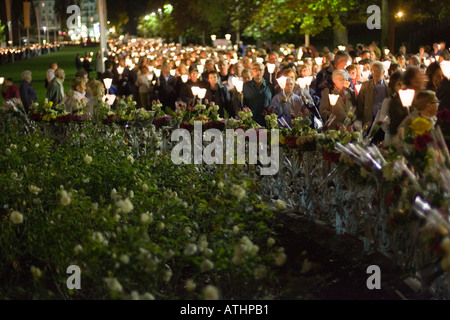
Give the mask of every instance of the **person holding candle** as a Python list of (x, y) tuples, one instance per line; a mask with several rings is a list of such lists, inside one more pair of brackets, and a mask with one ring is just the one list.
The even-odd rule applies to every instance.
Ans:
[(214, 104), (219, 106), (219, 116), (224, 117), (224, 111), (225, 109), (231, 118), (236, 116), (235, 110), (231, 106), (231, 99), (230, 92), (226, 88), (219, 80), (219, 74), (215, 71), (211, 71), (208, 75), (208, 85), (206, 89), (205, 101), (214, 102)]
[(140, 68), (140, 74), (137, 76), (136, 85), (138, 88), (140, 100), (140, 106), (144, 108), (147, 108), (149, 104), (149, 93), (150, 89), (149, 76), (150, 75), (148, 66), (143, 64)]
[(415, 107), (413, 111), (403, 120), (399, 126), (397, 138), (392, 141), (396, 143), (404, 137), (405, 132), (416, 119), (421, 118), (421, 123), (424, 128), (415, 128), (417, 136), (418, 135), (424, 134), (417, 131), (430, 131), (436, 125), (439, 101), (433, 91), (426, 90), (420, 92), (416, 95), (413, 103)]
[[(137, 76), (134, 72), (130, 70), (126, 63), (124, 59), (120, 59), (122, 60), (119, 60), (119, 67), (117, 68), (118, 72), (118, 94), (122, 96), (133, 96), (136, 101), (135, 95), (137, 91), (136, 83), (137, 77)], [(119, 72), (119, 68), (121, 68), (122, 73)]]
[[(394, 95), (394, 97), (391, 101), (389, 108), (389, 117), (390, 121), (389, 128), (389, 133), (392, 137), (396, 136), (398, 132), (398, 128), (400, 124), (408, 115), (408, 111), (402, 104), (398, 95)], [(415, 67), (408, 67), (403, 75), (403, 86), (407, 89), (413, 89), (416, 95), (420, 92), (425, 90), (428, 79), (419, 68)]]
[[(344, 78), (345, 76), (345, 81), (349, 81), (351, 83), (350, 75), (345, 70), (348, 60), (349, 62), (350, 57), (347, 52), (342, 51), (338, 51), (335, 55), (334, 59), (330, 65), (326, 68), (322, 69), (317, 75), (316, 80), (316, 86), (314, 89), (318, 96), (322, 96), (322, 91), (326, 88), (333, 90), (334, 86), (332, 79), (332, 75), (335, 70), (343, 70)], [(354, 90), (353, 84), (350, 84), (351, 88)]]
[(191, 66), (189, 69), (189, 78), (185, 84), (182, 80), (177, 89), (177, 100), (192, 106), (195, 104), (194, 97), (192, 91), (192, 87), (206, 88), (204, 82), (199, 79), (199, 72), (195, 66)]
[(157, 80), (156, 89), (158, 93), (158, 98), (164, 107), (168, 107), (174, 110), (175, 108), (175, 104), (177, 97), (176, 88), (175, 90), (176, 82), (176, 78), (170, 74), (170, 66), (168, 62), (164, 62), (161, 67), (161, 73)]
[(372, 65), (372, 79), (363, 83), (357, 98), (357, 105), (356, 114), (357, 120), (355, 123), (355, 128), (361, 129), (363, 124), (371, 127), (374, 120), (381, 108), (383, 101), (388, 95), (388, 86), (384, 78), (384, 65), (379, 61), (375, 61)]
[(279, 117), (283, 117), (286, 122), (291, 126), (291, 116), (297, 117), (299, 113), (303, 114), (306, 110), (306, 108), (302, 98), (293, 92), (295, 84), (295, 80), (290, 77), (286, 77), (286, 82), (284, 90), (273, 97), (269, 109), (275, 112)]
[(382, 122), (381, 127), (384, 132), (384, 138), (383, 145), (386, 147), (391, 144), (391, 138), (389, 130), (390, 121), (389, 114), (389, 108), (392, 103), (396, 103), (402, 105), (399, 97), (398, 92), (402, 87), (403, 83), (403, 74), (400, 70), (391, 75), (388, 87), (389, 89), (389, 94), (383, 101), (381, 109), (378, 118), (374, 121), (378, 122)]
[(105, 88), (102, 82), (94, 79), (90, 79), (86, 85), (86, 93), (91, 97), (87, 103), (85, 108), (86, 112), (90, 114), (93, 121), (101, 121), (99, 114), (99, 107), (102, 102), (102, 99), (104, 95)]
[[(331, 115), (337, 116), (329, 125), (330, 128), (334, 128), (337, 126), (342, 126), (351, 108), (356, 106), (357, 103), (354, 91), (344, 85), (347, 74), (345, 70), (338, 69), (333, 71), (332, 76), (332, 82), (334, 83), (334, 87), (332, 89), (326, 88), (322, 90), (322, 96), (320, 104), (320, 113), (324, 121), (327, 121)], [(339, 95), (335, 105), (330, 104), (329, 94)]]

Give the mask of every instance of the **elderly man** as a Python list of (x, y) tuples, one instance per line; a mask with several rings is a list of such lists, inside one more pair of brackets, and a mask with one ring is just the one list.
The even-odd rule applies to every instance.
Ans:
[(47, 90), (47, 94), (46, 96), (48, 100), (53, 102), (53, 103), (57, 104), (61, 102), (65, 96), (63, 83), (65, 78), (65, 73), (63, 69), (59, 68), (55, 71), (55, 76), (51, 82), (50, 83)]
[(357, 98), (357, 107), (356, 114), (358, 122), (356, 126), (361, 128), (362, 124), (367, 125), (370, 127), (377, 114), (381, 108), (383, 101), (388, 95), (388, 86), (384, 78), (384, 67), (382, 63), (376, 60), (371, 67), (372, 75), (372, 79), (363, 83)]
[(28, 111), (33, 103), (37, 101), (37, 95), (35, 90), (32, 86), (31, 84), (32, 78), (32, 72), (28, 70), (27, 70), (22, 73), (22, 80), (19, 88), (20, 96), (23, 105), (26, 111), (27, 110)]
[(321, 96), (321, 93), (325, 88), (332, 89), (334, 88), (334, 84), (332, 80), (332, 73), (336, 70), (342, 70), (345, 77), (345, 81), (350, 82), (350, 86), (354, 91), (354, 87), (349, 74), (345, 69), (349, 60), (351, 59), (348, 53), (343, 51), (338, 51), (335, 55), (334, 60), (327, 68), (323, 69), (317, 74), (316, 81), (316, 86), (314, 90), (318, 96)]
[(273, 97), (269, 109), (274, 111), (279, 117), (283, 117), (288, 124), (291, 125), (291, 116), (297, 117), (301, 111), (302, 114), (306, 109), (306, 108), (301, 97), (293, 92), (295, 86), (295, 82), (293, 78), (288, 76), (286, 79), (286, 83), (284, 91), (279, 93)]
[[(356, 105), (356, 100), (354, 91), (350, 89), (345, 87), (345, 83), (346, 71), (339, 69), (332, 72), (332, 80), (334, 84), (333, 89), (325, 88), (322, 92), (322, 96), (320, 104), (320, 113), (324, 121), (328, 121), (332, 115), (336, 116), (334, 120), (330, 121), (329, 127), (334, 129), (337, 126), (343, 125), (346, 119), (351, 108)], [(338, 99), (333, 107), (330, 103), (329, 94), (339, 95)]]
[(255, 61), (252, 65), (251, 71), (253, 79), (245, 83), (243, 87), (244, 105), (250, 108), (253, 114), (253, 118), (256, 122), (262, 126), (265, 126), (264, 110), (267, 110), (271, 102), (272, 98), (272, 94), (269, 85), (263, 77), (264, 73), (264, 64)]

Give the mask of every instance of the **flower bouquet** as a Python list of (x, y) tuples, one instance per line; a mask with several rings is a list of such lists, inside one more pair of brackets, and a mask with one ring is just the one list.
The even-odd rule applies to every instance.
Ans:
[(152, 110), (154, 114), (155, 119), (151, 122), (157, 127), (160, 127), (169, 124), (171, 119), (170, 115), (167, 115), (162, 109), (163, 105), (158, 101), (157, 101), (152, 104)]
[(130, 121), (134, 120), (134, 114), (136, 110), (136, 101), (133, 101), (131, 96), (129, 97), (123, 100), (123, 98), (118, 100), (116, 108), (115, 117), (116, 121), (119, 123), (124, 124)]

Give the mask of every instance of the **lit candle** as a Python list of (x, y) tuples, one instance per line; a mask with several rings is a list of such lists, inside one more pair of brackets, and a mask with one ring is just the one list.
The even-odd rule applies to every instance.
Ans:
[(331, 106), (335, 106), (339, 98), (339, 95), (333, 94), (329, 94), (329, 98), (330, 104)]
[(447, 61), (442, 61), (440, 64), (440, 66), (445, 77), (447, 77), (450, 81), (450, 61), (446, 60)]
[(402, 103), (403, 107), (407, 108), (408, 112), (408, 114), (410, 113), (410, 109), (408, 109), (412, 106), (413, 98), (414, 100), (415, 90), (413, 89), (408, 89), (404, 90), (400, 89), (399, 92), (400, 99)]

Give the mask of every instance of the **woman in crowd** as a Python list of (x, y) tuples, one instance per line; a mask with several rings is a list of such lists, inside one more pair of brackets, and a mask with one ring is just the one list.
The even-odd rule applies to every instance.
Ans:
[(94, 79), (91, 79), (86, 85), (86, 93), (91, 97), (87, 103), (85, 108), (86, 112), (90, 114), (93, 121), (100, 121), (99, 112), (99, 107), (102, 102), (105, 90), (104, 86), (102, 82)]
[(426, 71), (426, 74), (429, 80), (426, 89), (435, 92), (437, 91), (440, 85), (444, 79), (444, 75), (440, 66), (440, 62), (432, 62), (428, 67)]
[(76, 77), (71, 80), (71, 88), (62, 102), (65, 106), (65, 110), (70, 113), (74, 113), (80, 110), (85, 108), (87, 102), (87, 98), (85, 97), (86, 93), (86, 81), (82, 78)]
[[(396, 136), (398, 132), (398, 128), (401, 122), (407, 117), (408, 113), (406, 109), (402, 104), (398, 95), (394, 95), (394, 96), (390, 103), (388, 112), (390, 121), (389, 128), (389, 133), (392, 138)], [(403, 86), (407, 89), (415, 89), (415, 96), (420, 92), (425, 90), (427, 81), (427, 78), (418, 67), (408, 67), (403, 75)]]
[(144, 108), (147, 108), (149, 104), (149, 93), (150, 89), (149, 76), (150, 75), (148, 66), (143, 64), (140, 68), (140, 74), (137, 76), (136, 85), (138, 88), (140, 99), (140, 106)]
[(383, 145), (387, 146), (391, 144), (391, 138), (389, 130), (390, 123), (389, 112), (389, 108), (393, 100), (397, 100), (396, 103), (401, 103), (400, 99), (398, 95), (398, 91), (402, 88), (403, 82), (403, 74), (400, 70), (391, 75), (388, 87), (389, 89), (389, 95), (384, 99), (379, 116), (376, 120), (376, 122), (382, 121), (381, 127), (385, 134), (384, 139)]

